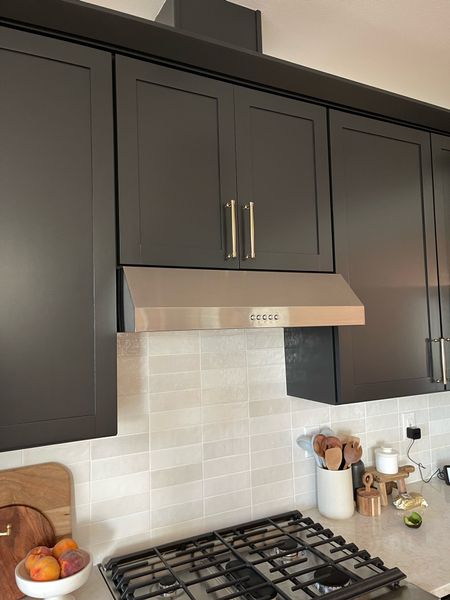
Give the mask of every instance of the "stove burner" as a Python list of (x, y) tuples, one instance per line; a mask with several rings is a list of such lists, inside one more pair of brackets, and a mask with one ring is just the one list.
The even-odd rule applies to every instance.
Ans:
[(177, 589), (169, 589), (178, 584), (176, 579), (173, 575), (169, 574), (160, 578), (158, 582), (158, 590), (161, 591), (160, 598), (174, 598), (183, 592), (179, 586)]
[(348, 576), (331, 565), (327, 565), (318, 569), (314, 572), (314, 578), (320, 578), (320, 580), (314, 584), (317, 590), (322, 594), (326, 594), (340, 589), (346, 586), (350, 583), (350, 577)]
[(378, 590), (398, 585), (405, 576), (399, 569), (386, 567), (379, 557), (371, 557), (367, 551), (363, 550), (297, 511), (293, 511), (234, 526), (108, 559), (100, 568), (114, 599), (187, 600), (325, 600), (338, 596), (340, 600), (357, 600), (363, 596), (371, 600), (379, 596)]
[(300, 547), (296, 541), (290, 538), (283, 538), (274, 549), (275, 556), (278, 556), (277, 560), (284, 564), (288, 564), (293, 561), (300, 557), (305, 555), (304, 549)]
[[(276, 597), (276, 592), (273, 587), (267, 584), (268, 582), (258, 573), (246, 565), (243, 561), (237, 560), (231, 560), (226, 565), (226, 570), (234, 569), (227, 575), (236, 581), (236, 584), (245, 589), (254, 588), (246, 596), (254, 600), (271, 600)], [(241, 564), (243, 566), (239, 568)]]

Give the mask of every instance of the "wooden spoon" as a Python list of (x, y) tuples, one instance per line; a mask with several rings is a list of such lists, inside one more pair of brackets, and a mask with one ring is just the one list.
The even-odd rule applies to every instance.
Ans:
[(328, 470), (338, 471), (342, 461), (342, 449), (339, 447), (334, 447), (332, 448), (328, 448), (325, 452), (325, 460)]
[(321, 448), (324, 455), (326, 451), (326, 450), (330, 448), (334, 448), (336, 447), (341, 449), (342, 451), (342, 444), (339, 438), (338, 438), (334, 436), (328, 436), (323, 439), (321, 443)]
[(362, 455), (362, 448), (358, 443), (354, 442), (350, 442), (345, 445), (344, 452), (345, 463), (344, 468), (345, 469), (349, 468), (353, 464), (357, 462), (361, 459)]

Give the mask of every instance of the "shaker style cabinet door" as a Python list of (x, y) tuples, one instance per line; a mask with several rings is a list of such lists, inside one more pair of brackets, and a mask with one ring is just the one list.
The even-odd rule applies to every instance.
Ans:
[(436, 223), (439, 272), (440, 295), (442, 326), (443, 349), (445, 353), (447, 370), (447, 390), (450, 385), (450, 137), (441, 136), (432, 134), (432, 141), (433, 166), (434, 174)]
[(112, 69), (110, 54), (88, 48), (2, 27), (0, 36), (0, 278), (0, 451), (110, 435), (116, 432), (116, 324), (115, 301), (115, 249)]
[(233, 90), (231, 85), (169, 68), (119, 56), (117, 60), (117, 102), (120, 256), (120, 264), (187, 267), (236, 268), (240, 265), (237, 256), (237, 231), (236, 214), (232, 215), (232, 202), (236, 201)]
[(241, 268), (298, 271), (333, 271), (333, 264), (326, 114), (325, 108), (278, 96), (237, 87), (235, 87), (236, 117), (237, 182), (239, 203), (241, 243)]
[(433, 188), (429, 133), (336, 111), (331, 111), (331, 156), (335, 233), (336, 271), (342, 274), (365, 306), (366, 326), (339, 328), (337, 348), (338, 356), (338, 402), (350, 402), (425, 393), (443, 389), (442, 384), (435, 381), (441, 377), (439, 346), (431, 340), (440, 337), (440, 325), (433, 202)]

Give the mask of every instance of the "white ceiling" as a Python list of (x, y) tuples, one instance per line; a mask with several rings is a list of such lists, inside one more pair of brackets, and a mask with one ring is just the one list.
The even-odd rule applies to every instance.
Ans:
[[(231, 0), (236, 3), (262, 11), (263, 33), (263, 46), (265, 53), (284, 59), (450, 108), (450, 0)], [(154, 20), (164, 0), (95, 0), (94, 3)]]

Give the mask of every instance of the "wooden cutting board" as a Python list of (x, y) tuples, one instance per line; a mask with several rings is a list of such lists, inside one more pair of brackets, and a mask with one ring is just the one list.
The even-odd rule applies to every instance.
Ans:
[(16, 566), (26, 555), (31, 548), (41, 545), (51, 547), (55, 544), (56, 539), (53, 527), (48, 519), (39, 511), (29, 507), (20, 505), (0, 508), (0, 534), (9, 533), (9, 535), (0, 535), (0, 592), (2, 600), (17, 600), (23, 597), (23, 593), (16, 587), (14, 570)]
[[(0, 471), (0, 532), (5, 531), (9, 522), (12, 526), (11, 536), (0, 536), (0, 600), (16, 600), (24, 596), (15, 586), (14, 570), (17, 563), (22, 560), (30, 549), (38, 545), (54, 545), (55, 541), (65, 537), (71, 537), (72, 523), (72, 479), (70, 471), (62, 465), (54, 462)], [(10, 505), (22, 505), (11, 513)]]
[(72, 480), (70, 471), (62, 465), (57, 463), (46, 463), (42, 464), (0, 471), (0, 507), (16, 504), (29, 506), (38, 510), (46, 516), (54, 528), (57, 540), (62, 538), (71, 536), (72, 524)]

